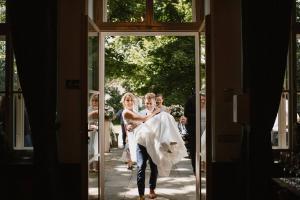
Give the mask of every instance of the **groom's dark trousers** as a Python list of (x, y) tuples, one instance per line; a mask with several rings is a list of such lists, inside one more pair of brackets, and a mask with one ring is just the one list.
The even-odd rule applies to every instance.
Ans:
[(145, 147), (139, 144), (137, 144), (137, 150), (136, 148), (137, 158), (137, 183), (139, 194), (140, 196), (144, 195), (145, 189), (145, 173), (147, 165), (147, 160), (149, 160), (150, 168), (151, 170), (149, 182), (149, 187), (154, 190), (156, 187), (157, 178), (158, 174), (157, 166), (154, 164)]

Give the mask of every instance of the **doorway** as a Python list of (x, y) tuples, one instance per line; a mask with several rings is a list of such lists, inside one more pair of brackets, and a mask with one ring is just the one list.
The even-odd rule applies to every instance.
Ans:
[[(105, 74), (106, 70), (109, 66), (105, 66), (105, 43), (108, 37), (127, 37), (131, 36), (138, 37), (189, 37), (193, 38), (194, 50), (194, 87), (194, 91), (200, 91), (202, 83), (200, 77), (200, 40), (198, 32), (172, 32), (174, 33), (166, 32), (139, 32), (135, 33), (129, 32), (100, 32), (100, 41), (99, 58), (100, 62), (99, 77), (100, 86), (99, 91), (99, 97), (101, 104), (99, 105), (100, 111), (99, 132), (104, 133), (106, 128), (105, 129), (105, 115), (104, 102), (106, 98), (105, 89)], [(106, 185), (108, 185), (109, 178), (107, 175), (107, 168), (105, 160), (107, 160), (107, 157), (111, 156), (113, 152), (107, 152), (105, 141), (107, 141), (104, 134), (99, 134), (99, 163), (100, 167), (99, 176), (99, 193), (100, 199), (109, 199), (114, 197), (108, 196), (111, 188), (107, 188)], [(189, 199), (200, 199), (201, 188), (200, 159), (200, 124), (196, 124), (196, 141), (198, 141), (196, 144), (196, 162), (195, 169), (196, 173), (194, 179), (194, 196)], [(196, 93), (196, 119), (200, 119), (200, 109), (198, 109), (200, 106), (200, 93)], [(178, 188), (171, 188), (167, 187), (163, 189), (165, 189), (166, 193), (171, 192), (175, 198), (177, 194), (173, 191), (178, 191)], [(163, 179), (161, 185), (164, 185), (164, 181), (169, 185), (173, 181), (169, 179), (164, 180)], [(124, 191), (119, 194), (124, 197)], [(158, 182), (157, 189), (159, 190), (160, 186)], [(138, 194), (136, 188), (135, 194)], [(131, 184), (135, 183), (135, 179)], [(132, 198), (133, 200), (136, 196)], [(101, 126), (102, 123), (104, 126)], [(179, 171), (182, 169), (178, 169)], [(134, 174), (135, 172), (131, 173)]]

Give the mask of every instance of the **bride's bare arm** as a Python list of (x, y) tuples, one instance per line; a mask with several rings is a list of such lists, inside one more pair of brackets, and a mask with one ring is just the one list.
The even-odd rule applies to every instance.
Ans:
[(143, 122), (146, 121), (152, 117), (160, 112), (160, 109), (158, 109), (156, 110), (149, 115), (141, 115), (133, 112), (129, 110), (124, 113), (124, 116), (126, 119), (130, 119), (131, 120)]

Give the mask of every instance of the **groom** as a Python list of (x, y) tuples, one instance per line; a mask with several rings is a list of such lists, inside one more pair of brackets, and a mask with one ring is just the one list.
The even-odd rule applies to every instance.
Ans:
[[(149, 182), (150, 191), (149, 198), (152, 199), (156, 198), (157, 195), (155, 193), (156, 184), (158, 175), (158, 172), (156, 164), (154, 163), (153, 162), (147, 151), (146, 147), (139, 144), (137, 144), (137, 151), (136, 149), (137, 157), (137, 183), (139, 195), (139, 200), (143, 200), (145, 199), (144, 195), (145, 189), (145, 173), (147, 165), (147, 160), (149, 160), (150, 168), (151, 170)], [(147, 115), (151, 114), (154, 111), (156, 103), (155, 99), (156, 95), (153, 93), (147, 93), (144, 98), (145, 110), (141, 111), (140, 114)]]

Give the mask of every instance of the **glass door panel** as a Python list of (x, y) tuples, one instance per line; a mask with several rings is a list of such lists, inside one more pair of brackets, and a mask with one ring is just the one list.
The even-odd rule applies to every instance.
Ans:
[(94, 18), (94, 0), (88, 0), (88, 14), (89, 18), (93, 20)]
[(206, 51), (205, 53), (206, 42), (205, 33), (203, 32), (200, 35), (200, 82), (200, 122), (201, 120), (200, 127), (200, 133), (201, 137), (200, 150), (201, 159), (200, 160), (200, 174), (201, 180), (200, 178), (201, 188), (201, 199), (206, 199), (206, 177), (207, 179), (206, 172), (207, 158), (206, 151), (207, 139), (206, 141), (207, 136), (206, 125), (206, 76)]
[(99, 92), (99, 36), (98, 32), (94, 29), (91, 23), (89, 27), (88, 40), (88, 58), (87, 69), (88, 77), (87, 82), (88, 96), (88, 106), (87, 110), (88, 128), (87, 132), (88, 136), (88, 186), (89, 190), (88, 194), (90, 199), (99, 199), (99, 146), (99, 132), (98, 128), (99, 124), (99, 99), (100, 101)]

